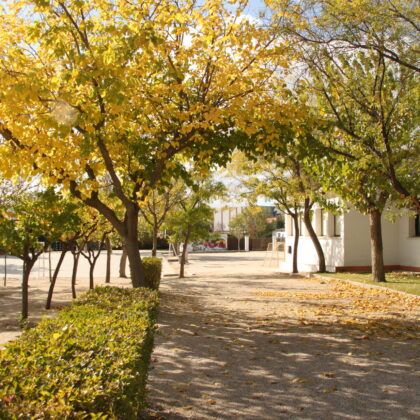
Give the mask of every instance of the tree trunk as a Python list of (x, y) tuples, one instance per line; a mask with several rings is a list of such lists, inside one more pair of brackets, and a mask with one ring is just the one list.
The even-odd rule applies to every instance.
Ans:
[(29, 270), (27, 269), (27, 265), (25, 261), (24, 261), (23, 265), (22, 286), (22, 308), (21, 319), (25, 321), (28, 317), (28, 292), (29, 274)]
[(133, 212), (127, 216), (126, 224), (127, 230), (127, 237), (124, 238), (125, 245), (129, 262), (132, 283), (133, 287), (149, 287), (146, 283), (144, 272), (140, 256), (138, 242), (138, 234), (137, 230), (138, 226), (138, 213)]
[(122, 253), (120, 261), (119, 270), (119, 277), (123, 278), (127, 278), (126, 271), (127, 253), (125, 245), (123, 245), (122, 248)]
[(72, 296), (74, 300), (76, 297), (76, 281), (78, 268), (78, 264), (80, 256), (80, 253), (73, 253), (73, 263), (72, 278), (71, 280)]
[(49, 279), (51, 283), (52, 280), (52, 271), (51, 254), (51, 247), (49, 247), (48, 253), (49, 269)]
[(237, 239), (238, 245), (238, 249), (236, 250), (240, 251), (240, 238), (239, 235)]
[(7, 254), (5, 251), (4, 256), (4, 285), (6, 288), (7, 278)]
[(157, 244), (158, 230), (156, 226), (153, 226), (152, 238), (153, 242), (152, 249), (152, 256), (155, 257), (157, 256)]
[(185, 276), (185, 267), (187, 251), (189, 240), (189, 236), (190, 234), (188, 229), (186, 235), (185, 240), (183, 246), (180, 263), (180, 273), (179, 278), (184, 278)]
[(294, 236), (293, 257), (293, 265), (292, 272), (294, 273), (298, 273), (298, 254), (299, 234), (300, 236), (299, 227), (299, 215), (296, 213), (292, 216), (294, 224)]
[(381, 229), (381, 210), (375, 209), (369, 212), (371, 244), (372, 277), (373, 281), (382, 282), (386, 282), (385, 276), (385, 272), (383, 256), (382, 227)]
[(127, 259), (128, 257), (129, 263), (130, 271), (132, 282), (133, 287), (147, 287), (145, 280), (144, 272), (140, 257), (137, 239), (135, 241), (127, 240), (126, 243)]
[(36, 260), (26, 259), (28, 260), (24, 260), (23, 266), (22, 285), (22, 314), (21, 319), (23, 320), (27, 320), (28, 316), (29, 308), (28, 287), (29, 289), (29, 279), (32, 268)]
[(111, 242), (108, 236), (107, 235), (106, 240), (107, 257), (106, 266), (106, 270), (105, 283), (110, 283), (111, 273), (111, 263), (112, 247)]
[(311, 220), (310, 213), (309, 199), (306, 198), (304, 206), (304, 223), (307, 230), (314, 246), (316, 250), (318, 258), (318, 272), (322, 273), (326, 272), (326, 266), (324, 253), (321, 245), (314, 229), (313, 228)]
[(95, 259), (92, 263), (89, 260), (90, 265), (89, 272), (89, 288), (90, 290), (94, 289), (94, 270), (96, 263)]
[(61, 252), (60, 257), (58, 262), (51, 280), (47, 298), (46, 306), (45, 307), (46, 309), (50, 309), (51, 307), (52, 298), (55, 285), (59, 272), (65, 256), (67, 252), (67, 248), (64, 246), (62, 251)]

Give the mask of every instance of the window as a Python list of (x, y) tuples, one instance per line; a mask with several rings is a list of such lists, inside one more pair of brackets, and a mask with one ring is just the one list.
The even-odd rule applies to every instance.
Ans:
[(287, 214), (286, 219), (288, 222), (287, 224), (286, 222), (287, 235), (292, 236), (294, 236), (294, 220), (292, 216)]
[(321, 209), (320, 218), (320, 223), (321, 227), (320, 232), (320, 236), (326, 236), (327, 234), (328, 212), (323, 209)]
[(335, 237), (339, 237), (341, 236), (342, 226), (342, 219), (340, 215), (334, 215), (334, 235)]
[(417, 215), (413, 217), (409, 217), (408, 222), (408, 236), (411, 237), (420, 237), (420, 214), (417, 214)]

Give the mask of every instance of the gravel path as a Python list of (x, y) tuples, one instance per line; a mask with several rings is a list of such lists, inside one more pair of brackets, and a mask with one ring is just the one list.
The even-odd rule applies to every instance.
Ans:
[(150, 409), (145, 418), (182, 419), (276, 419), (280, 418), (347, 419), (412, 419), (420, 417), (419, 344), (418, 333), (419, 301), (414, 298), (404, 298), (391, 292), (376, 291), (314, 279), (307, 279), (274, 273), (274, 269), (263, 265), (264, 253), (198, 255), (191, 256), (187, 279), (182, 280), (168, 276), (163, 279), (160, 322), (149, 380)]

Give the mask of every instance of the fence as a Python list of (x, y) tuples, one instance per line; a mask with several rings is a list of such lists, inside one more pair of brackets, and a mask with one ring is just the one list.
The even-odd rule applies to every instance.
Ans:
[(272, 243), (272, 237), (268, 237), (264, 238), (256, 238), (250, 239), (250, 250), (253, 251), (266, 251), (267, 249), (268, 244)]
[[(1, 283), (3, 286), (7, 286), (7, 279), (21, 279), (23, 272), (23, 261), (17, 257), (3, 253), (0, 257), (0, 273)], [(32, 275), (38, 278), (47, 278), (51, 276), (51, 271), (54, 269), (51, 266), (51, 253), (44, 253), (39, 256), (34, 266), (32, 271)]]
[[(266, 251), (268, 246), (272, 241), (272, 237), (267, 237), (263, 238), (254, 238), (250, 239), (249, 244), (249, 251)], [(228, 238), (228, 245), (227, 250), (238, 250), (238, 240), (236, 237), (229, 235)], [(244, 238), (241, 238), (239, 242), (239, 250), (245, 250), (245, 243)]]

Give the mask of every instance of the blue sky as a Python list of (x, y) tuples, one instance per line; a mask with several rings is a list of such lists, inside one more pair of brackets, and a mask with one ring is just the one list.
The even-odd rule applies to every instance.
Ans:
[(257, 16), (261, 10), (264, 10), (265, 8), (264, 0), (249, 0), (249, 3), (247, 7), (247, 12), (252, 15)]

